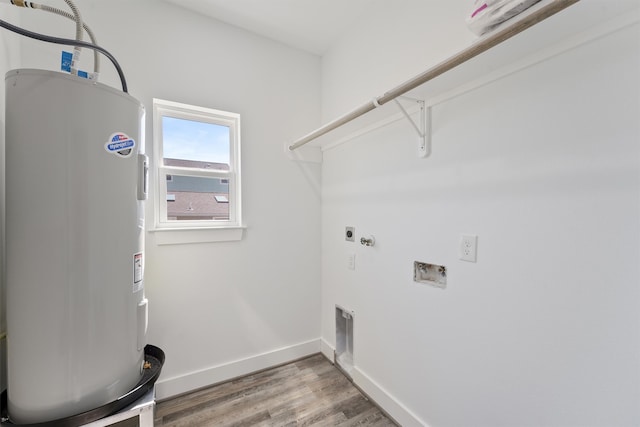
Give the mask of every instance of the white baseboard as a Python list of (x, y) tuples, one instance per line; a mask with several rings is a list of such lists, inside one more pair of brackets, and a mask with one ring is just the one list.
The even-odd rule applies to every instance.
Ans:
[[(161, 380), (156, 383), (156, 399), (161, 400), (202, 388), (285, 363), (320, 352), (333, 363), (334, 359), (334, 347), (323, 338), (317, 339), (253, 356), (188, 374)], [(390, 416), (403, 427), (428, 427), (426, 424), (358, 367), (355, 365), (352, 375), (354, 384), (358, 387)]]
[(359, 368), (355, 366), (352, 372), (353, 382), (372, 400), (400, 425), (404, 427), (428, 427), (428, 425), (395, 398)]
[(330, 344), (323, 338), (321, 338), (320, 342), (321, 348), (320, 350), (323, 355), (329, 360), (333, 363), (334, 363), (334, 347)]
[[(357, 366), (354, 366), (353, 372), (351, 372), (353, 383), (389, 416), (395, 420), (400, 425), (404, 427), (428, 427), (428, 425), (401, 403)], [(321, 337), (320, 342), (322, 354), (334, 363), (334, 347)]]
[(161, 400), (229, 380), (258, 371), (279, 365), (317, 353), (321, 350), (321, 339), (312, 340), (247, 358), (216, 366), (199, 371), (171, 378), (159, 380), (156, 384), (156, 399)]

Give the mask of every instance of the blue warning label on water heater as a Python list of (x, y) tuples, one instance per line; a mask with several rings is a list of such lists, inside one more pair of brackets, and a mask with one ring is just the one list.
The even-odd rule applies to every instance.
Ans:
[(61, 69), (62, 71), (71, 72), (72, 53), (70, 52), (62, 51), (61, 60)]
[[(66, 72), (71, 73), (71, 66), (73, 59), (73, 54), (70, 52), (62, 51), (61, 58), (61, 70)], [(89, 79), (89, 73), (81, 70), (77, 70), (77, 76)]]
[(109, 141), (105, 144), (105, 148), (107, 152), (117, 155), (121, 157), (129, 157), (132, 153), (135, 146), (135, 141), (126, 134), (122, 132), (116, 132), (109, 137)]

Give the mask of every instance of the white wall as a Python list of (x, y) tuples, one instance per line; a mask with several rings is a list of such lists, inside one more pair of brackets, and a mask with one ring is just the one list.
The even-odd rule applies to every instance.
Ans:
[(453, 53), (469, 45), (476, 37), (462, 25), (451, 25), (451, 23), (463, 23), (472, 3), (468, 0), (428, 1), (420, 0), (395, 0), (391, 2), (373, 2), (370, 10), (362, 17), (359, 25), (355, 25), (322, 57), (322, 106), (323, 122), (328, 121), (382, 94), (387, 90), (424, 71), (426, 65), (432, 65), (446, 59)]
[[(638, 30), (636, 26), (578, 48), (434, 108), (434, 154), (428, 159), (415, 158), (415, 137), (406, 122), (398, 122), (324, 153), (322, 196), (319, 187), (320, 168), (285, 160), (283, 143), (316, 127), (320, 113), (320, 80), (322, 76), (322, 114), (327, 120), (365, 101), (469, 43), (471, 35), (446, 23), (463, 17), (468, 1), (458, 0), (446, 7), (416, 0), (395, 1), (393, 11), (376, 10), (327, 54), (320, 69), (319, 59), (157, 1), (85, 0), (81, 10), (104, 46), (114, 53), (125, 69), (131, 93), (150, 107), (153, 96), (242, 113), (244, 207), (248, 228), (241, 242), (158, 247), (151, 232), (147, 242), (146, 292), (151, 304), (150, 341), (166, 350), (167, 362), (158, 388), (160, 398), (237, 375), (316, 349), (319, 334), (329, 346), (334, 345), (333, 305), (354, 309), (356, 380), (405, 425), (458, 426), (638, 425), (640, 418), (636, 404), (640, 395), (638, 297), (640, 232), (638, 54)], [(56, 69), (60, 48), (21, 39), (21, 66)], [(412, 282), (413, 260), (445, 264), (449, 273), (447, 290), (439, 290)], [(27, 27), (70, 37), (73, 30), (35, 11), (22, 11), (21, 18)], [(479, 262), (472, 264), (457, 260), (458, 237), (462, 232), (479, 234)], [(358, 234), (376, 234), (377, 244), (371, 249), (343, 241), (344, 225), (355, 225)], [(117, 87), (118, 81), (108, 61), (103, 60), (103, 80)], [(356, 271), (346, 270), (346, 254), (356, 253)], [(150, 114), (147, 118), (148, 152), (151, 139)]]
[[(149, 342), (162, 348), (168, 356), (157, 391), (159, 399), (318, 351), (320, 331), (320, 231), (320, 165), (296, 163), (284, 157), (284, 143), (319, 123), (320, 61), (318, 57), (289, 48), (227, 25), (185, 11), (165, 2), (145, 0), (135, 2), (85, 0), (80, 6), (85, 20), (97, 35), (99, 44), (113, 53), (124, 69), (131, 94), (143, 102), (147, 109), (147, 151), (152, 156), (151, 101), (154, 97), (240, 113), (242, 122), (243, 211), (247, 228), (240, 242), (157, 246), (154, 233), (147, 233), (146, 258), (146, 293), (150, 303)], [(59, 66), (60, 47), (22, 39), (22, 66), (55, 69)], [(73, 37), (73, 25), (61, 18), (34, 11), (23, 11), (24, 27), (55, 35)], [(117, 87), (119, 83), (109, 61), (102, 59), (103, 81)], [(91, 68), (91, 53), (83, 53), (84, 68)], [(150, 214), (153, 204), (149, 202), (147, 208)]]
[[(429, 159), (417, 158), (415, 131), (402, 120), (324, 152), (322, 210), (322, 335), (327, 347), (335, 346), (334, 304), (354, 310), (355, 380), (404, 425), (455, 426), (630, 426), (640, 424), (640, 321), (638, 316), (640, 296), (640, 146), (639, 29), (637, 23), (434, 107), (433, 115), (433, 153)], [(415, 74), (413, 54), (430, 47), (419, 41), (407, 41), (404, 60), (398, 52), (394, 74), (407, 73), (392, 83), (386, 71), (353, 67), (385, 55), (374, 48), (386, 34), (370, 34), (366, 41), (355, 31), (329, 53), (323, 75), (325, 114), (344, 112), (384, 90)], [(449, 282), (444, 290), (412, 282), (414, 260), (446, 265)], [(458, 242), (461, 233), (479, 235), (477, 264), (458, 260)], [(344, 241), (344, 226), (355, 226), (357, 237), (373, 233), (377, 244), (371, 248)], [(415, 20), (410, 13), (397, 19), (395, 29)], [(347, 254), (356, 254), (356, 270), (347, 270)], [(459, 40), (459, 30), (451, 29), (453, 40)], [(446, 31), (439, 38), (446, 45)]]

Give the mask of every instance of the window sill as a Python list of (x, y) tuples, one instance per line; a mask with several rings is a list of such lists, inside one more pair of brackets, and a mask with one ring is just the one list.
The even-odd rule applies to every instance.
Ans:
[(238, 241), (242, 240), (245, 226), (234, 226), (232, 227), (222, 227), (216, 228), (212, 227), (206, 228), (156, 228), (147, 231), (153, 233), (156, 245), (171, 245), (201, 243), (220, 242)]

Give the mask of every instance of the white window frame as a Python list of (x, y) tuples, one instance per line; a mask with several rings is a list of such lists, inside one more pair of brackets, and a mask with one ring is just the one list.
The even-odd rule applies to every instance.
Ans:
[[(241, 196), (240, 151), (240, 114), (153, 98), (154, 165), (156, 181), (154, 210), (155, 227), (153, 231), (160, 232), (156, 237), (158, 244), (170, 244), (198, 242), (240, 240), (242, 236)], [(162, 117), (168, 117), (209, 123), (228, 127), (230, 132), (230, 161), (229, 171), (170, 166), (164, 165), (163, 143)], [(210, 178), (227, 179), (229, 183), (229, 220), (208, 220), (186, 221), (167, 220), (167, 175), (189, 176)]]

